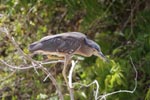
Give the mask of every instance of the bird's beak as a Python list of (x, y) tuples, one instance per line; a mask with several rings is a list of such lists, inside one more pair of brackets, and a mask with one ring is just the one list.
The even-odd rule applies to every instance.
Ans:
[(108, 62), (108, 60), (104, 55), (102, 52), (98, 52), (97, 54), (98, 58), (99, 56), (103, 61)]

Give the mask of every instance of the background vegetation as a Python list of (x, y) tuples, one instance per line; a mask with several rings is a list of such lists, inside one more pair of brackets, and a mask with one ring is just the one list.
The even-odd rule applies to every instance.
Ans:
[[(99, 58), (95, 57), (86, 58), (85, 57), (83, 61), (79, 61), (74, 72), (74, 82), (85, 84), (90, 84), (93, 80), (97, 80), (100, 86), (99, 93), (102, 94), (122, 89), (132, 90), (134, 87), (134, 81), (135, 73), (131, 65), (129, 57), (131, 56), (136, 67), (138, 71), (138, 85), (136, 91), (132, 94), (126, 93), (122, 93), (109, 96), (106, 100), (150, 100), (150, 29), (150, 2), (147, 0), (73, 0), (5, 0), (0, 0), (0, 27), (7, 27), (17, 43), (18, 43), (20, 47), (26, 54), (30, 54), (28, 50), (28, 45), (33, 42), (45, 36), (52, 34), (56, 34), (64, 32), (73, 31), (77, 31), (81, 32), (85, 34), (90, 38), (96, 41), (100, 45), (103, 52), (110, 60), (110, 64), (102, 62)], [(0, 98), (3, 100), (43, 100), (57, 100), (58, 98), (55, 88), (50, 80), (44, 82), (43, 80), (46, 76), (42, 71), (38, 70), (39, 74), (38, 76), (33, 69), (27, 70), (17, 70), (11, 69), (2, 63), (0, 63)], [(0, 33), (0, 59), (5, 61), (10, 64), (16, 66), (24, 65), (25, 63), (18, 53), (16, 49), (5, 34)], [(62, 90), (65, 100), (69, 100), (68, 92), (64, 85), (64, 80), (61, 73), (62, 67), (62, 63), (52, 64), (46, 66), (56, 79), (58, 83)], [(92, 86), (87, 88), (85, 87), (81, 88), (80, 89), (78, 85), (75, 89), (75, 100), (94, 100), (94, 87)], [(43, 56), (38, 55), (33, 58), (39, 60), (43, 60)]]

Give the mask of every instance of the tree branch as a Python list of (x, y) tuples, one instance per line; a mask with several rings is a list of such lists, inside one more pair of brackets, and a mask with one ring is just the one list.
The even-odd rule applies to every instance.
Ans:
[[(55, 79), (52, 75), (53, 74), (49, 73), (47, 69), (43, 67), (44, 66), (40, 63), (34, 60), (28, 55), (27, 55), (24, 53), (16, 42), (14, 38), (10, 35), (7, 28), (3, 27), (4, 28), (0, 28), (0, 32), (3, 33), (7, 34), (6, 35), (10, 40), (19, 53), (21, 57), (22, 56), (25, 60), (29, 60), (31, 62), (33, 66), (30, 66), (25, 68), (21, 68), (22, 69), (34, 68), (35, 72), (38, 73), (36, 69), (37, 67), (35, 66), (39, 66), (40, 69), (47, 75), (49, 75), (50, 80), (51, 80), (55, 87), (58, 93), (58, 95), (60, 99), (60, 100), (64, 100), (63, 97), (63, 96), (59, 88)], [(21, 69), (19, 68), (21, 67), (14, 67), (6, 63), (5, 61), (1, 60), (0, 61), (2, 62), (9, 67), (19, 69), (17, 68)]]

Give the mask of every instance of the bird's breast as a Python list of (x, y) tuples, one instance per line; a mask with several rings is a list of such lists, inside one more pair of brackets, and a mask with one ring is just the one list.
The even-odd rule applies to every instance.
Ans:
[(89, 47), (85, 45), (82, 45), (75, 53), (75, 54), (87, 57), (89, 57), (93, 55), (93, 50)]

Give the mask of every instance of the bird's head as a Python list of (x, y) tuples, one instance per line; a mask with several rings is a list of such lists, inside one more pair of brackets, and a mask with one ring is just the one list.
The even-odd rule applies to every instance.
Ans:
[(91, 40), (87, 39), (89, 40), (86, 40), (86, 44), (87, 43), (90, 48), (91, 46), (92, 52), (93, 50), (92, 54), (99, 57), (104, 61), (108, 61), (108, 60), (103, 54), (101, 51), (101, 49), (99, 45), (95, 42)]
[(100, 49), (100, 51), (94, 48), (93, 49), (93, 55), (100, 57), (103, 61), (108, 61), (108, 60), (101, 51)]

